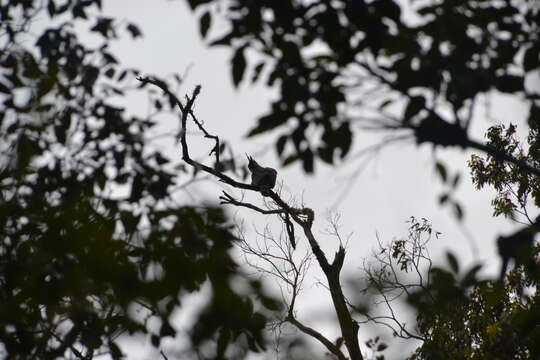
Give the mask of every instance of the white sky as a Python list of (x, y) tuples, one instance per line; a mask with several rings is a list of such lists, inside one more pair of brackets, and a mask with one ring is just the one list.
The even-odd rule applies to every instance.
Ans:
[[(432, 221), (434, 228), (443, 234), (439, 240), (431, 243), (430, 251), (436, 263), (441, 261), (447, 249), (458, 254), (462, 270), (479, 261), (485, 265), (485, 275), (495, 275), (499, 262), (493, 242), (497, 234), (509, 232), (516, 226), (506, 219), (491, 217), (491, 191), (475, 191), (471, 184), (465, 162), (471, 153), (457, 150), (440, 150), (433, 152), (430, 146), (417, 147), (410, 142), (388, 148), (378, 155), (358, 177), (349, 193), (334, 210), (340, 213), (343, 234), (353, 233), (349, 245), (343, 278), (359, 276), (362, 261), (376, 246), (376, 232), (384, 242), (406, 235), (407, 226), (405, 222), (410, 216), (425, 217)], [(164, 76), (174, 72), (183, 73), (189, 66), (189, 74), (180, 94), (191, 91), (196, 84), (202, 84), (202, 93), (197, 102), (196, 113), (205, 123), (207, 130), (230, 142), (237, 154), (253, 154), (272, 144), (276, 137), (268, 135), (253, 139), (245, 139), (243, 135), (254, 125), (257, 118), (269, 109), (270, 100), (276, 96), (276, 90), (258, 86), (242, 85), (238, 91), (232, 87), (229, 62), (232, 55), (229, 49), (208, 47), (201, 40), (198, 28), (198, 19), (188, 9), (186, 1), (164, 1), (117, 0), (104, 2), (104, 13), (121, 19), (125, 18), (139, 25), (144, 34), (144, 39), (123, 41), (113, 45), (113, 52), (123, 65), (135, 67), (146, 73)], [(347, 183), (347, 179), (362, 162), (352, 158), (344, 165), (329, 167), (317, 162), (315, 176), (304, 175), (298, 164), (279, 171), (278, 181), (283, 181), (285, 191), (303, 198), (305, 204), (316, 211), (315, 234), (319, 233), (327, 227), (326, 215)], [(337, 334), (331, 311), (329, 293), (314, 282), (323, 277), (313, 264), (311, 277), (306, 280), (305, 290), (298, 317), (311, 327), (320, 328), (333, 339)], [(437, 199), (444, 189), (433, 170), (435, 157), (448, 161), (449, 169), (462, 172), (462, 180), (457, 196), (465, 209), (464, 229), (473, 239), (468, 241), (460, 224), (456, 222), (449, 208), (440, 208)], [(524, 107), (508, 99), (500, 98), (496, 110), (497, 120), (523, 124)], [(136, 339), (130, 352), (130, 359), (155, 358), (156, 354), (146, 340)], [(397, 350), (402, 358), (403, 350), (381, 329), (370, 332), (361, 327), (360, 338), (362, 342), (379, 334), (386, 334), (385, 340), (390, 343), (387, 359)], [(204, 185), (195, 195), (200, 199), (217, 202), (221, 187)], [(353, 153), (383, 138), (379, 134), (357, 134)], [(266, 218), (241, 210), (236, 216), (246, 219), (247, 225), (265, 226)], [(265, 166), (278, 167), (273, 147), (258, 159)], [(321, 244), (331, 259), (337, 247), (336, 241), (329, 238), (321, 238)], [(491, 123), (477, 119), (473, 130), (478, 140)], [(145, 113), (146, 109), (144, 102), (134, 100), (128, 104), (129, 111)], [(163, 152), (175, 157), (180, 151), (162, 144)], [(188, 140), (195, 146), (200, 145), (201, 137), (192, 137)], [(248, 195), (248, 200), (259, 201), (255, 195)], [(475, 255), (471, 240), (479, 250)], [(211, 147), (198, 147), (206, 153)], [(299, 237), (300, 249), (304, 240)], [(479, 115), (483, 117), (483, 110), (479, 108)]]

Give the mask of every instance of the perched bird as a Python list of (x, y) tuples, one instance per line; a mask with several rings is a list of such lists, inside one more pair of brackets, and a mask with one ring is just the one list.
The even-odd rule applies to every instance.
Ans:
[(268, 167), (263, 167), (258, 164), (252, 157), (248, 156), (248, 168), (251, 173), (251, 184), (259, 188), (261, 192), (267, 191), (273, 188), (276, 184), (277, 172), (275, 169)]

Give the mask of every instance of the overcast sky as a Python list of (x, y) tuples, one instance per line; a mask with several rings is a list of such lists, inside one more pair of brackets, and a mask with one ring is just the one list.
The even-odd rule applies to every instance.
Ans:
[[(316, 175), (310, 176), (303, 173), (298, 165), (279, 170), (278, 181), (283, 181), (284, 192), (303, 199), (305, 205), (316, 211), (315, 233), (321, 233), (328, 225), (325, 214), (329, 211), (340, 213), (342, 234), (351, 234), (344, 272), (345, 277), (359, 276), (362, 262), (376, 246), (376, 232), (383, 242), (406, 235), (407, 225), (405, 221), (411, 216), (428, 218), (442, 235), (440, 239), (431, 243), (430, 251), (434, 260), (440, 263), (446, 250), (458, 254), (463, 269), (477, 262), (484, 264), (484, 275), (495, 275), (499, 264), (494, 241), (498, 233), (509, 233), (516, 225), (502, 218), (492, 218), (490, 202), (493, 192), (475, 190), (471, 184), (466, 165), (470, 153), (457, 150), (432, 150), (431, 146), (417, 147), (411, 140), (385, 149), (373, 158), (352, 183), (348, 181), (366, 158), (350, 157), (346, 163), (333, 167), (316, 164)], [(275, 139), (271, 134), (252, 139), (245, 139), (244, 134), (254, 125), (257, 118), (268, 110), (270, 102), (277, 94), (276, 90), (258, 86), (243, 85), (238, 89), (233, 89), (229, 66), (231, 51), (223, 48), (209, 48), (201, 39), (198, 28), (198, 17), (194, 17), (184, 1), (104, 0), (104, 14), (136, 22), (144, 32), (144, 38), (132, 42), (127, 35), (112, 47), (122, 65), (136, 67), (145, 73), (163, 76), (189, 71), (181, 92), (190, 92), (196, 84), (202, 84), (202, 93), (197, 102), (196, 113), (205, 123), (207, 130), (230, 142), (237, 153), (262, 154), (256, 159), (263, 165), (277, 167), (279, 163), (271, 146)], [(307, 279), (299, 318), (312, 327), (324, 326), (325, 330), (333, 336), (338, 334), (326, 320), (331, 319), (329, 295), (322, 287), (313, 284), (323, 277), (313, 264), (311, 277)], [(451, 210), (438, 205), (437, 199), (444, 189), (433, 170), (435, 158), (447, 161), (452, 172), (461, 171), (462, 181), (456, 196), (465, 208), (465, 219), (462, 225), (456, 221)], [(511, 120), (519, 125), (523, 123), (524, 107), (508, 98), (498, 98), (495, 113), (499, 121)], [(356, 133), (352, 154), (382, 139), (385, 134), (375, 133)], [(485, 109), (478, 107), (473, 132), (477, 139), (482, 139), (483, 133), (494, 122), (485, 120)], [(196, 199), (217, 202), (222, 186), (207, 186), (196, 192)], [(267, 219), (241, 210), (235, 216), (245, 219), (247, 225), (265, 226)], [(151, 347), (144, 340), (138, 342), (131, 354), (137, 358), (152, 357)], [(321, 245), (331, 258), (338, 245), (333, 239), (321, 236)], [(139, 114), (147, 110), (144, 102), (133, 100), (127, 104), (129, 111)], [(212, 144), (205, 144), (199, 136), (189, 138), (190, 143), (207, 153)], [(170, 156), (178, 156), (179, 150), (160, 144), (164, 153)], [(360, 335), (362, 342), (384, 331), (366, 333), (361, 327)], [(352, 187), (336, 206), (336, 201), (348, 186)], [(257, 196), (249, 195), (248, 199), (258, 202)]]

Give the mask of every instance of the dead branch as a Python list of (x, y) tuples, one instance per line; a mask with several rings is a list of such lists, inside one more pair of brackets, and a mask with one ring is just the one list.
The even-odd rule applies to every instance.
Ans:
[[(314, 211), (308, 208), (293, 208), (283, 200), (278, 193), (270, 189), (264, 189), (264, 195), (259, 186), (249, 184), (236, 181), (219, 170), (219, 137), (211, 135), (207, 132), (192, 110), (195, 101), (200, 92), (200, 86), (196, 87), (191, 96), (186, 96), (185, 106), (168, 88), (167, 84), (157, 79), (149, 77), (139, 77), (138, 80), (145, 84), (149, 83), (158, 87), (167, 95), (171, 104), (176, 104), (180, 110), (180, 120), (181, 126), (178, 137), (182, 148), (182, 159), (191, 166), (215, 176), (221, 181), (236, 188), (245, 190), (256, 191), (274, 201), (275, 210), (264, 210), (256, 206), (238, 201), (225, 192), (221, 198), (222, 203), (246, 207), (264, 214), (277, 214), (286, 218), (285, 224), (290, 231), (291, 220), (302, 228), (311, 250), (327, 279), (329, 289), (340, 327), (343, 338), (351, 359), (363, 359), (358, 340), (358, 323), (353, 320), (343, 293), (340, 281), (340, 274), (343, 264), (346, 250), (340, 246), (331, 264), (321, 249), (312, 231), (312, 226), (314, 219)], [(188, 118), (192, 119), (205, 136), (216, 140), (216, 145), (209, 154), (216, 153), (216, 167), (212, 168), (194, 160), (190, 156), (186, 136)], [(294, 234), (291, 240), (291, 246), (295, 241)]]
[(337, 358), (341, 360), (346, 360), (347, 358), (345, 356), (337, 346), (325, 337), (319, 332), (312, 328), (304, 325), (291, 315), (287, 317), (287, 321), (291, 323), (301, 331), (306, 334), (316, 339), (324, 345), (332, 354), (336, 355)]
[[(429, 295), (430, 277), (425, 278), (421, 275), (426, 269), (430, 271), (432, 264), (426, 246), (432, 235), (438, 236), (438, 232), (432, 230), (431, 225), (426, 219), (417, 220), (411, 217), (408, 237), (404, 239), (393, 240), (385, 246), (378, 238), (378, 249), (373, 251), (374, 262), (381, 266), (376, 268), (365, 262), (363, 268), (367, 287), (359, 292), (364, 293), (372, 290), (378, 299), (374, 301), (374, 305), (382, 305), (385, 310), (386, 315), (376, 315), (368, 314), (350, 303), (348, 304), (367, 319), (361, 323), (370, 322), (382, 325), (392, 330), (395, 336), (405, 339), (413, 339), (424, 340), (421, 336), (407, 328), (405, 323), (399, 319), (394, 309), (394, 302), (410, 294), (411, 290), (423, 289)], [(412, 273), (415, 278), (411, 281), (405, 281), (401, 276), (405, 273)]]

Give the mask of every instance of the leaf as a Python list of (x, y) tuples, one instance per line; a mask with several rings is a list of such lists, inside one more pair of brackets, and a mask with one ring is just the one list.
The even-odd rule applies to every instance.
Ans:
[(109, 68), (109, 69), (105, 71), (104, 75), (109, 78), (113, 78), (115, 74), (115, 69), (113, 68)]
[(523, 65), (524, 69), (526, 72), (531, 71), (539, 67), (540, 65), (540, 60), (539, 62), (540, 54), (540, 46), (532, 46), (525, 52), (523, 60)]
[(504, 93), (513, 93), (523, 91), (524, 87), (524, 77), (515, 75), (510, 75), (506, 74), (506, 75), (499, 76), (495, 79), (494, 84), (496, 89)]
[(447, 202), (449, 198), (449, 194), (445, 193), (446, 194), (442, 194), (439, 198), (439, 204), (441, 205), (446, 203)]
[(382, 15), (398, 23), (400, 22), (401, 12), (401, 7), (393, 0), (378, 0), (373, 3), (377, 9)]
[(262, 62), (255, 66), (252, 77), (251, 82), (253, 83), (257, 82), (262, 72), (263, 67), (264, 69), (265, 62)]
[(456, 274), (458, 274), (459, 270), (459, 266), (458, 261), (454, 254), (450, 253), (452, 252), (447, 252), (446, 254), (447, 260), (453, 273)]
[(56, 10), (56, 6), (54, 0), (49, 0), (47, 6), (47, 10), (50, 17), (53, 17), (55, 14)]
[(314, 169), (314, 158), (312, 150), (308, 148), (300, 154), (300, 157), (302, 161), (303, 168), (306, 173), (313, 173)]
[(320, 159), (329, 164), (333, 164), (334, 152), (335, 147), (320, 147), (317, 152)]
[(128, 70), (123, 70), (118, 77), (117, 81), (121, 82), (126, 77), (128, 72), (126, 71)]
[(463, 278), (462, 283), (465, 286), (472, 286), (477, 283), (477, 273), (481, 270), (482, 266), (483, 265), (477, 264), (471, 268)]
[(296, 154), (288, 156), (284, 161), (283, 160), (282, 166), (285, 167), (291, 164), (299, 159), (298, 155)]
[(231, 41), (234, 36), (235, 35), (231, 32), (218, 39), (211, 42), (210, 45), (211, 46), (223, 45), (227, 46), (230, 45)]
[(211, 15), (209, 11), (206, 11), (200, 18), (200, 32), (202, 37), (205, 38), (211, 25)]
[(286, 135), (281, 135), (276, 143), (276, 148), (278, 155), (281, 155), (283, 152), (285, 146), (288, 139), (288, 136)]
[(458, 172), (454, 177), (452, 183), (452, 187), (455, 188), (456, 188), (460, 181), (461, 177), (461, 176)]
[(0, 92), (7, 94), (10, 94), (11, 93), (10, 89), (1, 82), (0, 83)]
[(102, 36), (106, 38), (114, 32), (113, 25), (114, 19), (112, 18), (102, 17), (97, 19), (97, 21), (95, 25), (90, 29), (91, 31), (100, 33)]
[(169, 337), (167, 336), (174, 337), (176, 334), (176, 330), (174, 330), (172, 326), (167, 322), (164, 322), (161, 327), (160, 332), (160, 337)]
[(463, 219), (463, 210), (460, 204), (456, 202), (454, 202), (454, 211), (455, 215), (459, 221)]
[(203, 5), (211, 1), (212, 0), (189, 0), (188, 2), (192, 10), (194, 10), (201, 5)]
[(283, 124), (286, 118), (281, 114), (272, 113), (270, 114), (259, 118), (257, 126), (250, 131), (247, 135), (247, 137), (251, 137), (259, 134), (265, 132), (269, 131)]
[(378, 109), (381, 110), (382, 110), (388, 106), (393, 103), (394, 100), (392, 99), (388, 99), (384, 101), (379, 105)]
[(444, 182), (448, 181), (447, 180), (447, 173), (445, 165), (440, 162), (438, 162), (434, 165), (436, 166), (436, 170), (439, 175), (443, 181)]
[(230, 342), (231, 338), (231, 332), (226, 328), (221, 328), (219, 332), (219, 335), (217, 343), (217, 351), (218, 358), (224, 358), (225, 352)]
[(412, 96), (410, 99), (405, 111), (404, 117), (404, 121), (406, 122), (410, 122), (412, 118), (420, 112), (425, 106), (425, 98), (421, 96)]
[(246, 46), (241, 46), (243, 47), (238, 48), (235, 53), (232, 59), (232, 74), (234, 86), (238, 87), (244, 75), (247, 63), (246, 62), (244, 51)]
[(132, 38), (142, 37), (142, 33), (139, 28), (139, 27), (132, 23), (129, 23), (126, 28), (129, 33), (131, 34)]
[(111, 341), (108, 345), (109, 347), (110, 353), (113, 360), (119, 360), (123, 358), (124, 356), (120, 348), (116, 343)]
[(351, 130), (350, 129), (350, 124), (347, 122), (345, 122), (337, 129), (336, 134), (339, 140), (338, 146), (341, 150), (340, 158), (342, 159), (346, 156), (350, 149), (352, 144), (353, 135)]

